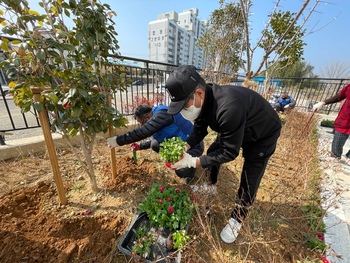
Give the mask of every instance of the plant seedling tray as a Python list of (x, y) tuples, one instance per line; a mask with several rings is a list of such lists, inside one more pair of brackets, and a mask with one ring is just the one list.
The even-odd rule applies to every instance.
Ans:
[(320, 126), (324, 127), (333, 128), (334, 128), (334, 124), (321, 123)]
[[(149, 221), (147, 214), (144, 212), (136, 215), (135, 219), (131, 223), (125, 234), (122, 237), (118, 245), (118, 249), (123, 253), (128, 256), (132, 257), (132, 248), (134, 244), (134, 241), (136, 241), (137, 237), (133, 230), (136, 230), (141, 227), (146, 227), (148, 231), (151, 229)], [(151, 255), (149, 255), (145, 262), (148, 263), (154, 262), (158, 257), (163, 258), (157, 260), (157, 262), (164, 263), (181, 263), (181, 254), (182, 253), (178, 252), (175, 258), (175, 250), (167, 251), (166, 247), (157, 243), (158, 244), (152, 245), (152, 250)], [(169, 236), (170, 232), (165, 228), (162, 232), (162, 236), (165, 238)], [(138, 255), (139, 259), (141, 257)]]

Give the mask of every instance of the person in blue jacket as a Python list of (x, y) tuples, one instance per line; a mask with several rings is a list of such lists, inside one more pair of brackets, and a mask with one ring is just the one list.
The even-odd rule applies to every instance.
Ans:
[[(160, 145), (165, 139), (169, 139), (173, 137), (179, 137), (184, 141), (186, 141), (188, 136), (193, 130), (193, 124), (187, 120), (180, 114), (172, 115), (167, 112), (169, 106), (161, 105), (151, 108), (148, 104), (144, 104), (137, 107), (134, 113), (134, 117), (141, 125), (140, 127), (119, 135), (107, 139), (108, 146), (112, 148), (118, 146), (122, 146), (128, 144), (135, 150), (143, 150), (151, 148), (153, 150), (158, 153), (159, 151)], [(186, 183), (191, 183), (194, 177), (196, 168), (185, 168), (176, 170), (175, 172), (180, 178), (184, 178)], [(190, 149), (189, 149), (187, 153), (194, 157), (200, 157), (204, 151), (204, 143), (202, 141)], [(149, 138), (148, 140), (138, 143), (136, 142)]]
[(278, 112), (285, 112), (285, 110), (289, 110), (294, 108), (296, 104), (296, 101), (285, 91), (283, 91), (278, 99), (276, 104), (275, 105), (275, 110)]

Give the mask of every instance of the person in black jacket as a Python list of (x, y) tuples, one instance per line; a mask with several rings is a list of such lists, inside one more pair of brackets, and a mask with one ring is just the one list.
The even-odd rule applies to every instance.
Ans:
[[(193, 129), (193, 124), (189, 121), (183, 118), (181, 114), (172, 115), (167, 113), (168, 107), (164, 105), (157, 106), (152, 109), (149, 105), (144, 104), (137, 107), (134, 113), (134, 117), (141, 125), (141, 127), (132, 130), (123, 134), (106, 139), (108, 144), (112, 148), (118, 146), (126, 145), (131, 143), (131, 147), (135, 150), (142, 150), (151, 148), (153, 150), (158, 153), (159, 151), (159, 144), (165, 140), (174, 137), (181, 137), (181, 139), (185, 141)], [(191, 183), (194, 177), (195, 172), (195, 168), (191, 167), (177, 170), (175, 172), (180, 178), (184, 178), (186, 183)], [(200, 141), (191, 148), (188, 152), (191, 156), (196, 157), (201, 156), (204, 150), (204, 145), (203, 141)], [(150, 137), (152, 138), (141, 143), (135, 143)]]
[(199, 75), (194, 66), (187, 65), (179, 67), (170, 73), (165, 86), (171, 97), (168, 113), (173, 114), (181, 113), (186, 119), (194, 120), (194, 128), (187, 140), (187, 149), (203, 140), (208, 133), (208, 127), (218, 133), (216, 140), (207, 150), (207, 154), (199, 157), (193, 157), (185, 153), (183, 159), (171, 166), (172, 168), (197, 167), (201, 166), (211, 171), (210, 180), (212, 184), (216, 183), (220, 165), (233, 160), (238, 156), (241, 148), (244, 159), (244, 164), (241, 174), (240, 183), (229, 222), (223, 229), (220, 235), (222, 240), (227, 243), (231, 243), (236, 240), (243, 221), (248, 214), (248, 209), (253, 203), (261, 180), (266, 168), (269, 159), (275, 151), (281, 128), (280, 118), (269, 102), (256, 92), (240, 86), (208, 84)]

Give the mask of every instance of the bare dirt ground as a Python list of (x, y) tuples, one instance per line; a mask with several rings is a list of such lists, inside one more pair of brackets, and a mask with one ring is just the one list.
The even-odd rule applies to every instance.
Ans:
[[(91, 193), (89, 181), (69, 148), (58, 150), (59, 163), (68, 201), (67, 205), (60, 206), (48, 156), (44, 153), (10, 160), (0, 164), (0, 262), (121, 262), (137, 262), (136, 258), (130, 258), (118, 249), (118, 244), (137, 213), (137, 206), (146, 196), (153, 182), (175, 186), (184, 191), (192, 191), (189, 187), (161, 162), (158, 155), (149, 150), (138, 152), (138, 164), (133, 163), (131, 149), (127, 146), (116, 148), (117, 162), (117, 177), (112, 180), (109, 150), (104, 140), (96, 145), (94, 153), (94, 165), (100, 191), (96, 193)], [(311, 192), (317, 194), (318, 189), (312, 178), (317, 172), (318, 166), (316, 144), (309, 139), (315, 123), (303, 130), (309, 116), (296, 112), (282, 117), (286, 120), (275, 154), (271, 159), (260, 187), (256, 201), (235, 243), (229, 245), (222, 242), (219, 235), (229, 216), (234, 202), (242, 165), (242, 157), (222, 166), (217, 183), (218, 195), (212, 196), (194, 193), (197, 210), (188, 230), (191, 240), (182, 253), (182, 262), (319, 262), (322, 252), (310, 249), (307, 241), (310, 236), (318, 234), (310, 228), (306, 214), (301, 211), (301, 206), (310, 202)], [(194, 184), (200, 184), (207, 181), (206, 170), (198, 168)], [(207, 148), (215, 137), (215, 133), (210, 133), (205, 142)], [(206, 206), (211, 210), (208, 216)]]

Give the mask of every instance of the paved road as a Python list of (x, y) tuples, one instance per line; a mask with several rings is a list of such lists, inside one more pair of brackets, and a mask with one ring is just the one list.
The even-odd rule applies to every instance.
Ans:
[[(8, 95), (5, 102), (0, 95), (0, 130), (8, 130), (13, 129), (13, 125), (18, 129), (29, 127), (37, 126), (38, 124), (37, 119), (33, 112), (28, 112), (24, 114), (21, 113), (21, 109), (14, 104), (12, 97)], [(10, 132), (14, 134), (13, 138), (21, 139), (19, 138), (29, 137), (33, 135), (32, 129), (27, 129), (29, 130)], [(8, 113), (7, 108), (10, 110), (12, 118), (12, 123)], [(33, 129), (36, 130), (38, 129)]]

